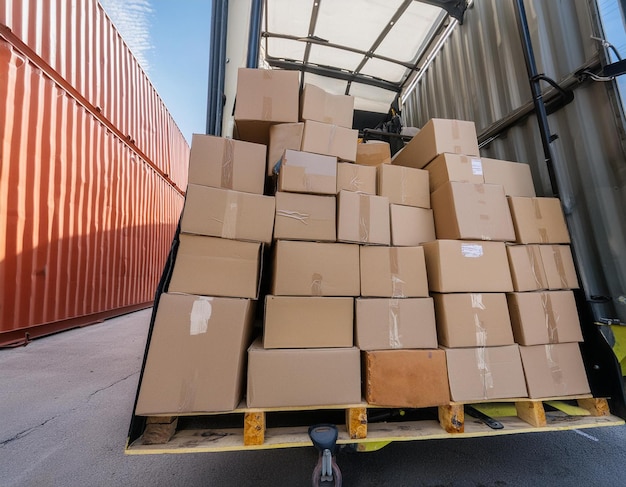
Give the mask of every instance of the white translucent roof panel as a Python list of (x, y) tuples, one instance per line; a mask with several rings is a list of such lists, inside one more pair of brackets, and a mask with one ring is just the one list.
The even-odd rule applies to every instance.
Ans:
[(396, 93), (391, 91), (359, 83), (352, 83), (351, 87), (350, 94), (355, 97), (355, 109), (376, 112), (385, 113), (389, 111), (390, 106), (396, 95)]
[(304, 83), (312, 84), (319, 87), (332, 94), (336, 94), (341, 95), (345, 94), (346, 89), (347, 85), (347, 81), (339, 80), (339, 79), (316, 75), (311, 73), (304, 73)]
[(265, 28), (269, 32), (277, 33), (301, 37), (307, 37), (313, 5), (312, 1), (271, 0), (267, 2), (267, 24)]
[(267, 48), (266, 55), (270, 57), (302, 61), (306, 47), (305, 43), (293, 40), (289, 40), (278, 38), (267, 38)]
[(369, 59), (361, 70), (360, 73), (376, 77), (396, 83), (401, 82), (408, 69), (401, 65), (374, 58)]
[(350, 70), (351, 71), (355, 70), (363, 59), (363, 55), (348, 51), (312, 44), (309, 57), (309, 62), (325, 66), (331, 66)]

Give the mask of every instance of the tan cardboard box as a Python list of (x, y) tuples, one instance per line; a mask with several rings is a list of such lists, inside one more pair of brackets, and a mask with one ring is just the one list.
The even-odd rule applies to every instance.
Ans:
[(337, 241), (370, 244), (390, 245), (390, 219), (389, 200), (385, 197), (342, 190), (337, 197)]
[(343, 190), (376, 195), (377, 177), (377, 173), (376, 168), (352, 163), (340, 162), (337, 167), (337, 193)]
[(207, 135), (193, 134), (190, 154), (188, 183), (252, 193), (263, 194), (265, 178), (264, 172), (266, 147), (264, 145)]
[(508, 199), (516, 235), (516, 242), (526, 244), (538, 243), (549, 244), (570, 244), (570, 238), (562, 209), (558, 198), (550, 198), (540, 197), (536, 198), (518, 197), (508, 197)]
[(431, 193), (447, 182), (451, 181), (464, 182), (478, 184), (484, 183), (483, 169), (481, 157), (475, 156), (468, 156), (460, 154), (451, 154), (445, 153), (438, 156), (425, 167), (429, 174), (429, 185)]
[(357, 347), (347, 348), (279, 349), (263, 349), (260, 339), (252, 344), (248, 350), (247, 407), (300, 407), (334, 405), (352, 405), (361, 403), (361, 388), (360, 355)]
[(456, 293), (452, 294), (434, 294), (438, 336), (439, 343), (446, 347), (454, 348), (463, 347), (496, 346), (510, 345), (514, 342), (506, 295), (502, 293)]
[(276, 202), (276, 211), (274, 235), (274, 239), (295, 240), (326, 241), (332, 242), (336, 241), (336, 196), (327, 196), (293, 193), (277, 192), (275, 196)]
[(359, 251), (359, 246), (354, 244), (326, 243), (295, 241), (277, 241), (275, 246), (274, 269), (274, 276), (272, 286), (272, 294), (277, 295), (308, 296), (360, 296)]
[(286, 150), (281, 160), (278, 179), (278, 191), (336, 195), (337, 164), (337, 157), (292, 150)]
[(424, 251), (422, 247), (389, 247), (361, 246), (360, 253), (361, 287), (361, 295), (365, 297), (428, 297), (428, 284), (424, 259)]
[(353, 162), (356, 160), (356, 155), (358, 135), (358, 130), (350, 129), (334, 125), (308, 120), (305, 123), (301, 149), (303, 151), (331, 156), (335, 156), (341, 160)]
[(261, 260), (262, 244), (253, 242), (244, 242), (214, 237), (180, 234), (176, 259), (168, 291), (173, 292), (213, 296), (237, 297), (257, 299), (259, 291), (259, 281), (261, 270)]
[(506, 196), (536, 197), (536, 195), (529, 164), (486, 158), (482, 157), (482, 161), (485, 183), (503, 185)]
[(237, 83), (237, 97), (234, 114), (237, 135), (240, 140), (261, 143), (267, 145), (269, 141), (269, 127), (275, 123), (298, 122), (299, 102), (299, 73), (295, 71), (258, 69), (239, 68)]
[(508, 303), (515, 341), (522, 345), (533, 345), (554, 343), (577, 342), (583, 341), (578, 312), (574, 296), (572, 291), (546, 291), (539, 292), (511, 293), (507, 295)]
[(164, 293), (160, 298), (150, 342), (135, 414), (140, 415), (177, 415), (181, 413), (199, 413), (231, 410), (237, 407), (242, 398), (246, 370), (245, 366), (246, 350), (249, 344), (254, 314), (254, 302), (247, 299), (235, 299)]
[(389, 198), (390, 203), (431, 209), (428, 172), (424, 170), (386, 164), (382, 164), (378, 166), (378, 194)]
[(516, 398), (527, 397), (527, 391), (518, 344), (498, 347), (454, 348), (445, 348), (447, 364), (451, 397), (453, 401), (465, 402), (492, 399)]
[(392, 158), (392, 164), (422, 169), (437, 156), (444, 153), (462, 154), (472, 156), (480, 156), (474, 122), (442, 119), (431, 119), (409, 143)]
[(304, 127), (304, 123), (283, 123), (272, 125), (269, 130), (269, 142), (267, 160), (267, 175), (270, 176), (274, 174), (274, 169), (281, 159), (286, 149), (295, 150), (300, 150)]
[(547, 287), (552, 290), (563, 289), (579, 289), (579, 284), (570, 247), (567, 245), (540, 245), (539, 248), (543, 265), (547, 280)]
[(263, 338), (263, 345), (265, 349), (278, 348), (312, 348), (353, 347), (354, 300), (350, 297), (309, 297), (277, 296), (267, 295), (265, 302), (265, 316)]
[(430, 195), (434, 216), (436, 234), (438, 239), (484, 240), (506, 241), (515, 241), (515, 233), (510, 213), (502, 186), (498, 185), (465, 183), (459, 182), (447, 182)]
[(429, 209), (407, 206), (390, 204), (391, 241), (393, 246), (416, 246), (426, 242), (435, 240), (435, 230), (433, 214), (433, 210)]
[(414, 349), (437, 347), (437, 339), (434, 308), (432, 298), (356, 298), (356, 328), (355, 345), (361, 350)]
[(525, 374), (529, 397), (534, 399), (539, 398), (556, 397), (583, 394), (589, 394), (590, 390), (578, 343), (563, 343), (559, 344), (528, 346), (521, 346), (520, 350)]
[(548, 288), (548, 283), (542, 260), (542, 257), (539, 245), (506, 245), (507, 253), (513, 284), (514, 291), (520, 292), (542, 290)]
[(334, 125), (351, 129), (353, 124), (354, 101), (354, 97), (346, 95), (337, 95), (329, 93), (315, 85), (305, 84), (301, 99), (301, 120), (311, 120)]
[(439, 240), (423, 244), (428, 274), (429, 290), (435, 292), (509, 292), (513, 289), (505, 246), (503, 242), (469, 242), (453, 240)]
[(274, 224), (275, 202), (273, 197), (189, 184), (187, 190), (181, 222), (181, 231), (185, 233), (213, 236), (230, 239), (271, 243)]
[(381, 164), (391, 164), (391, 152), (389, 143), (382, 141), (369, 141), (365, 143), (357, 143), (356, 164), (370, 166), (377, 166)]
[(364, 393), (366, 401), (372, 405), (391, 407), (423, 408), (449, 404), (450, 396), (447, 384), (447, 371), (445, 354), (444, 350), (384, 350), (363, 352), (364, 370)]

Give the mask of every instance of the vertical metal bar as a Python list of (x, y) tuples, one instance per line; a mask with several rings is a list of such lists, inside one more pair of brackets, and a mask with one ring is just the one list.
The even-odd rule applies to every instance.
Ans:
[(224, 103), (224, 86), (225, 80), (226, 46), (228, 15), (228, 0), (213, 0), (211, 20), (211, 37), (207, 110), (207, 116), (206, 133), (212, 135), (221, 136)]
[(259, 53), (260, 47), (263, 4), (262, 0), (252, 0), (251, 9), (249, 29), (248, 46), (246, 68), (258, 68)]

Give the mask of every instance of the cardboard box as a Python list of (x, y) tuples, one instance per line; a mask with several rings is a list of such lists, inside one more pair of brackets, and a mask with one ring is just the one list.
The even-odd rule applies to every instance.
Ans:
[(246, 370), (245, 366), (246, 350), (249, 344), (254, 314), (254, 304), (251, 300), (170, 294), (164, 293), (160, 298), (150, 341), (143, 377), (140, 385), (136, 415), (177, 415), (181, 413), (199, 413), (231, 410), (237, 407), (242, 398)]
[(300, 150), (304, 127), (304, 123), (285, 123), (272, 125), (269, 130), (269, 142), (267, 160), (267, 176), (275, 174), (274, 169), (281, 159), (286, 150)]
[(295, 71), (239, 68), (238, 72), (236, 101), (234, 115), (237, 137), (241, 140), (260, 143), (267, 145), (269, 141), (269, 127), (275, 123), (298, 122), (299, 102), (299, 73)]
[(193, 134), (190, 155), (188, 183), (258, 194), (263, 194), (265, 178), (264, 172), (266, 147), (264, 145), (207, 135)]
[(390, 245), (390, 221), (389, 200), (385, 197), (353, 192), (342, 190), (337, 197), (338, 210), (337, 215), (337, 241), (372, 244)]
[(512, 293), (507, 295), (509, 309), (515, 341), (522, 345), (533, 345), (555, 343), (578, 342), (583, 341), (578, 312), (574, 296), (572, 291), (547, 291), (543, 292)]
[(343, 190), (376, 195), (377, 177), (377, 171), (375, 167), (364, 166), (352, 163), (348, 163), (340, 162), (337, 167), (337, 193)]
[(336, 195), (337, 161), (336, 157), (291, 150), (286, 150), (281, 160), (278, 179), (278, 191)]
[(424, 252), (422, 247), (386, 247), (362, 246), (360, 250), (361, 295), (365, 297), (428, 297), (428, 288), (424, 258)]
[(505, 244), (500, 242), (468, 242), (453, 240), (438, 240), (423, 244), (427, 266), (429, 290), (436, 292), (510, 292), (513, 288), (508, 263)]
[(354, 97), (346, 95), (337, 95), (329, 93), (315, 85), (305, 84), (301, 99), (301, 120), (311, 120), (334, 125), (351, 129), (353, 124), (354, 101)]
[(450, 396), (447, 384), (447, 371), (445, 354), (444, 350), (385, 350), (364, 352), (364, 393), (366, 401), (372, 405), (391, 407), (423, 408), (449, 404)]
[(536, 195), (529, 164), (486, 158), (482, 157), (482, 161), (485, 183), (503, 185), (506, 196), (536, 197)]
[(265, 302), (265, 316), (263, 338), (263, 345), (265, 349), (278, 348), (312, 348), (353, 347), (353, 335), (354, 309), (353, 298), (335, 297), (305, 297), (277, 296), (267, 295)]
[(526, 244), (538, 243), (549, 244), (570, 244), (569, 234), (560, 202), (558, 198), (546, 198), (508, 197), (508, 199), (516, 235), (516, 242)]
[(249, 347), (248, 355), (247, 407), (300, 407), (334, 405), (352, 405), (361, 403), (361, 380), (359, 351), (356, 347), (348, 348), (282, 349), (263, 349), (260, 338)]
[(578, 289), (579, 285), (576, 271), (570, 247), (567, 245), (539, 245), (539, 249), (543, 266), (546, 276), (548, 289), (554, 290), (563, 289)]
[(261, 260), (262, 244), (253, 242), (247, 242), (211, 237), (184, 234), (180, 234), (176, 259), (168, 290), (171, 293), (184, 293), (200, 295), (250, 298), (257, 299), (259, 291), (259, 281), (261, 270)]
[(187, 233), (219, 237), (223, 238), (271, 243), (273, 234), (275, 207), (275, 201), (273, 197), (189, 184), (187, 190), (181, 222), (181, 231)]
[(273, 295), (308, 296), (358, 296), (360, 292), (359, 265), (359, 246), (352, 244), (305, 242), (298, 241), (277, 241), (275, 246), (274, 275), (272, 290)]
[(447, 182), (430, 195), (434, 216), (437, 239), (487, 240), (506, 241), (515, 241), (515, 233), (510, 213), (502, 186), (498, 185), (463, 183), (459, 182)]
[(377, 166), (381, 164), (391, 164), (391, 152), (389, 143), (382, 141), (377, 141), (373, 140), (357, 144), (356, 153), (356, 164), (368, 166)]
[(392, 158), (392, 164), (422, 169), (432, 160), (439, 155), (444, 153), (461, 154), (471, 156), (480, 156), (474, 122), (442, 119), (431, 119), (409, 143)]
[(557, 397), (582, 394), (589, 394), (590, 390), (578, 343), (565, 343), (561, 344), (543, 345), (524, 347), (520, 347), (520, 352), (522, 359), (529, 396), (535, 399), (540, 398)]
[(336, 241), (336, 196), (325, 196), (293, 193), (277, 192), (275, 196), (276, 202), (276, 211), (274, 235), (275, 239), (295, 240), (328, 241), (332, 242)]
[(391, 240), (393, 246), (416, 246), (426, 242), (435, 241), (435, 229), (432, 209), (429, 209), (392, 204), (390, 206)]
[(386, 164), (382, 164), (378, 166), (378, 194), (389, 198), (390, 203), (425, 208), (431, 208), (429, 186), (428, 172), (424, 170)]
[(438, 336), (439, 343), (448, 348), (510, 345), (514, 342), (506, 295), (502, 293), (456, 293), (452, 294), (434, 294)]
[(513, 284), (514, 291), (520, 292), (542, 290), (548, 288), (546, 275), (543, 264), (539, 245), (506, 245), (507, 253)]
[(475, 156), (469, 156), (458, 154), (451, 154), (445, 153), (438, 156), (425, 167), (429, 174), (429, 185), (431, 193), (444, 184), (451, 181), (479, 184), (484, 183), (483, 168), (481, 157)]
[(518, 344), (499, 347), (453, 348), (445, 348), (451, 397), (453, 401), (467, 402), (489, 399), (517, 398), (528, 397)]
[(358, 135), (358, 130), (350, 129), (334, 125), (309, 120), (305, 122), (301, 150), (314, 153), (335, 156), (341, 160), (353, 162), (356, 160), (356, 154)]
[(432, 298), (357, 298), (356, 303), (356, 328), (355, 345), (361, 350), (415, 349), (426, 348), (437, 348), (437, 339), (434, 308)]

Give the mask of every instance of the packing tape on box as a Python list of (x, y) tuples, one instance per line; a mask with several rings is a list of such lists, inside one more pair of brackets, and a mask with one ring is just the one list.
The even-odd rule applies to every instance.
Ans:
[(559, 343), (558, 330), (558, 324), (559, 318), (558, 314), (554, 311), (549, 293), (541, 293), (541, 301), (544, 312), (546, 327), (548, 334), (548, 339), (549, 343)]
[(410, 195), (407, 189), (408, 183), (407, 172), (408, 174), (408, 168), (400, 165), (401, 169), (400, 190), (400, 198), (402, 203), (406, 203), (406, 202)]
[(222, 225), (221, 238), (232, 239), (236, 238), (237, 224), (239, 209), (238, 201), (239, 197), (239, 193), (232, 191), (228, 191), (227, 196)]
[(193, 302), (190, 317), (190, 334), (192, 336), (206, 333), (208, 329), (208, 323), (212, 314), (212, 306), (211, 302), (214, 298), (210, 297), (201, 296)]
[(264, 121), (268, 121), (272, 120), (272, 98), (267, 96), (263, 96), (262, 99), (262, 110), (261, 119)]
[(532, 199), (534, 208), (535, 218), (537, 221), (537, 227), (541, 243), (549, 243), (548, 230), (546, 227), (539, 225), (543, 218), (540, 205), (540, 200), (535, 198)]
[(296, 211), (286, 210), (276, 210), (276, 215), (297, 220), (306, 225), (308, 225), (308, 221), (310, 217), (310, 214), (302, 213)]
[[(476, 333), (476, 345), (482, 347), (486, 346), (487, 340), (487, 332), (483, 325), (483, 324), (479, 317), (478, 312), (474, 312), (474, 321)], [(484, 305), (481, 293), (470, 293), (471, 305), (472, 309), (486, 310), (486, 306)]]
[(389, 247), (390, 269), (392, 289), (391, 297), (396, 298), (400, 298), (405, 297), (404, 292), (404, 281), (400, 277), (400, 272), (398, 254), (398, 247)]
[(370, 199), (369, 195), (363, 194), (359, 194), (359, 238), (359, 242), (365, 243), (369, 242), (370, 226)]
[(273, 78), (272, 74), (272, 70), (268, 69), (262, 69), (258, 70), (261, 71), (264, 80), (272, 80)]
[(200, 370), (196, 367), (192, 373), (182, 378), (180, 383), (179, 402), (179, 411), (189, 411), (193, 410), (196, 401), (197, 387), (199, 380)]
[(548, 231), (547, 228), (543, 227), (539, 227), (538, 230), (540, 238), (541, 243), (549, 243)]
[(481, 380), (483, 388), (483, 399), (489, 399), (489, 390), (494, 388), (493, 377), (488, 365), (488, 347), (477, 347), (475, 350), (477, 368), (481, 377)]
[(222, 157), (221, 170), (221, 188), (232, 189), (233, 187), (233, 172), (234, 150), (234, 146), (235, 142), (231, 139), (225, 139), (224, 149)]
[(559, 246), (551, 246), (552, 253), (557, 270), (560, 280), (562, 289), (566, 289), (570, 288), (567, 277), (563, 261), (562, 254), (563, 247)]
[[(451, 122), (451, 126), (452, 130), (451, 131), (452, 138), (455, 142), (461, 139), (460, 130), (460, 125), (458, 121), (456, 120), (452, 120)], [(454, 145), (454, 153), (460, 154), (463, 153), (462, 147), (459, 143), (459, 145)]]
[(353, 175), (350, 180), (348, 185), (349, 189), (353, 191), (358, 192), (360, 191), (362, 186), (363, 186), (363, 180), (359, 178), (359, 177), (357, 173), (357, 168), (353, 168)]
[(318, 273), (314, 273), (312, 274), (311, 283), (311, 294), (315, 296), (322, 296), (322, 275)]
[(553, 384), (558, 385), (566, 389), (566, 384), (564, 380), (563, 372), (559, 364), (558, 352), (555, 346), (551, 344), (549, 345), (545, 345), (547, 363), (550, 370), (551, 375)]
[(484, 305), (482, 297), (482, 293), (470, 293), (471, 307), (474, 309), (486, 310), (486, 306)]
[(388, 321), (389, 329), (389, 342), (390, 348), (395, 349), (401, 349), (402, 346), (399, 329), (400, 324), (399, 303), (399, 299), (389, 299), (389, 317)]
[(530, 269), (538, 289), (542, 289), (546, 288), (546, 283), (542, 282), (540, 278), (541, 274), (537, 270), (543, 266), (541, 258), (541, 254), (539, 248), (535, 246), (528, 245), (525, 246), (527, 254), (528, 259), (530, 264)]
[(326, 153), (329, 155), (333, 154), (332, 153), (332, 148), (334, 145), (335, 138), (337, 129), (336, 125), (332, 124), (331, 126), (330, 124), (330, 131), (328, 140), (328, 144)]

